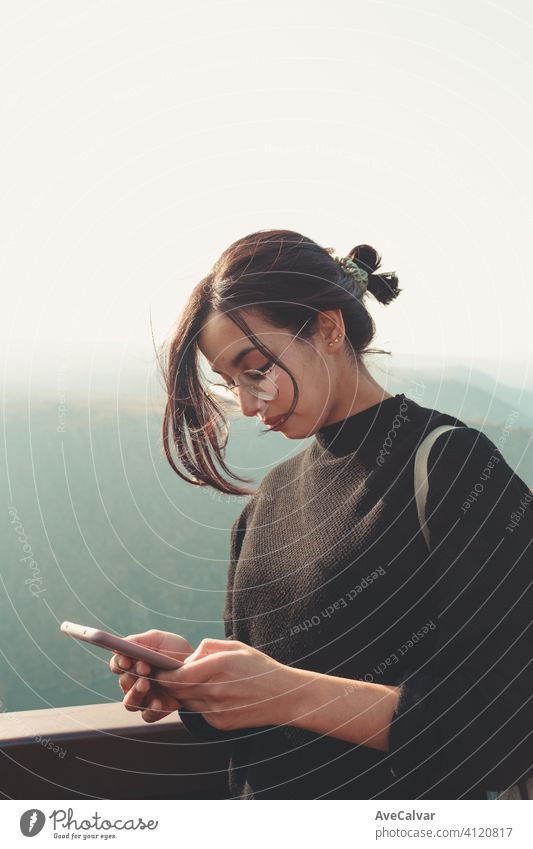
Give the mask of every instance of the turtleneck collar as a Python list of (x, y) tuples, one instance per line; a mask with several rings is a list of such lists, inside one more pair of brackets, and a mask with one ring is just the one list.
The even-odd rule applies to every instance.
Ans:
[(323, 427), (315, 433), (315, 439), (321, 447), (336, 456), (343, 456), (357, 451), (360, 446), (373, 443), (384, 431), (388, 431), (391, 426), (391, 422), (405, 399), (405, 393), (399, 393), (346, 418)]

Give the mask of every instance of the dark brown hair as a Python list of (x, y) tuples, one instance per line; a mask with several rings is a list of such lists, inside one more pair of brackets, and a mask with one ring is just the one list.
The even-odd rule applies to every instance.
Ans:
[[(308, 340), (316, 328), (319, 312), (340, 308), (344, 319), (348, 351), (355, 361), (367, 353), (391, 353), (368, 347), (375, 334), (375, 325), (361, 298), (356, 296), (354, 279), (334, 258), (334, 248), (325, 248), (297, 232), (288, 230), (261, 230), (238, 240), (224, 251), (207, 276), (195, 286), (179, 320), (173, 337), (162, 346), (160, 362), (167, 395), (162, 430), (163, 447), (169, 464), (181, 478), (194, 485), (209, 486), (224, 493), (239, 495), (253, 494), (254, 490), (236, 485), (223, 478), (217, 465), (234, 480), (249, 483), (254, 481), (231, 472), (224, 460), (229, 428), (222, 408), (211, 394), (207, 394), (199, 372), (199, 350), (197, 342), (203, 324), (212, 312), (224, 313), (236, 324), (262, 353), (288, 373), (293, 383), (294, 399), (285, 419), (293, 412), (298, 400), (298, 387), (291, 372), (253, 333), (241, 314), (242, 310), (257, 313), (276, 327), (296, 333), (307, 318), (311, 318), (299, 337)], [(382, 260), (371, 245), (358, 245), (346, 255), (369, 273), (368, 289), (380, 303), (387, 304), (399, 295), (398, 280), (394, 272), (375, 274)], [(192, 477), (187, 477), (178, 467), (173, 457), (172, 445), (184, 469)]]

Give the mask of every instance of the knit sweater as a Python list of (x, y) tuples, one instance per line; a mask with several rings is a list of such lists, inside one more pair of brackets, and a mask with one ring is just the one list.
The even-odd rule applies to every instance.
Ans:
[[(232, 527), (230, 564), (224, 613), (226, 637), (251, 645), (284, 664), (321, 673), (400, 687), (399, 703), (391, 721), (388, 753), (286, 725), (225, 732), (213, 730), (202, 716), (179, 712), (196, 735), (231, 738), (230, 795), (242, 798), (486, 798), (487, 791), (504, 789), (533, 770), (533, 632), (533, 513), (529, 489), (507, 464), (497, 446), (480, 431), (453, 417), (422, 406), (400, 393), (349, 417), (320, 429), (305, 449), (268, 472)], [(414, 491), (414, 459), (417, 446), (430, 431), (443, 423), (460, 426), (439, 436), (428, 455), (429, 485), (426, 513), (431, 543), (430, 555), (419, 524)]]

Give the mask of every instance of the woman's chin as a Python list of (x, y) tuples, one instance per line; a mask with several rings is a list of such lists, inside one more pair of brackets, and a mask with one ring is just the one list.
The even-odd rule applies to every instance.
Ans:
[(272, 429), (277, 433), (281, 433), (285, 438), (294, 440), (307, 438), (308, 434), (304, 432), (300, 433), (297, 423), (295, 424), (292, 419), (289, 419)]
[(287, 430), (290, 426), (290, 420), (286, 419), (272, 425), (267, 425), (267, 432), (274, 432), (286, 434)]

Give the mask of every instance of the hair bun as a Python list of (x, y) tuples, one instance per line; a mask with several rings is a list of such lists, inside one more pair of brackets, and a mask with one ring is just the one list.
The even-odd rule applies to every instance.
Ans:
[(358, 265), (370, 274), (371, 274), (380, 267), (381, 262), (381, 258), (377, 252), (372, 246), (366, 244), (362, 244), (353, 248), (348, 255), (352, 260), (356, 261)]
[(381, 266), (381, 257), (376, 250), (371, 246), (366, 244), (356, 245), (347, 255), (369, 274), (368, 283), (368, 289), (381, 304), (386, 305), (396, 298), (402, 290), (398, 286), (399, 280), (394, 272), (384, 272), (378, 275), (374, 273)]

